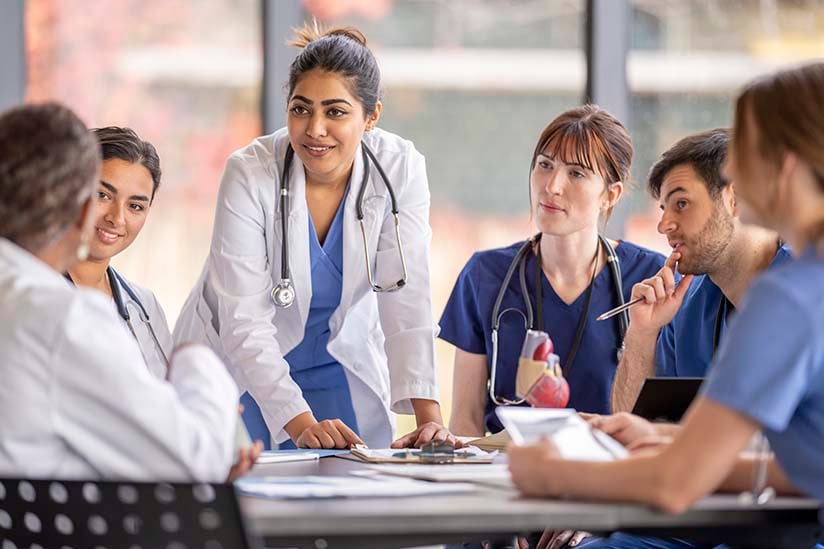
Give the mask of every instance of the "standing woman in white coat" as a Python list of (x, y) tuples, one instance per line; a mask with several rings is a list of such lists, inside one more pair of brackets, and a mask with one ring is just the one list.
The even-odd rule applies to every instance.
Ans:
[(175, 339), (206, 341), (224, 357), (241, 389), (246, 390), (244, 419), (254, 439), (270, 436), (281, 448), (290, 446), (288, 439), (300, 447), (342, 448), (362, 441), (373, 447), (387, 447), (393, 440), (393, 413), (415, 413), (418, 429), (393, 443), (397, 446), (420, 445), (430, 440), (455, 439), (443, 426), (437, 396), (434, 345), (437, 326), (433, 321), (429, 280), (430, 202), (424, 159), (409, 141), (375, 127), (381, 114), (379, 67), (361, 32), (351, 28), (319, 32), (317, 25), (299, 30), (293, 45), (303, 49), (291, 65), (288, 87), (287, 127), (259, 138), (229, 158), (222, 178), (210, 253), (202, 275), (184, 308), (175, 330)]

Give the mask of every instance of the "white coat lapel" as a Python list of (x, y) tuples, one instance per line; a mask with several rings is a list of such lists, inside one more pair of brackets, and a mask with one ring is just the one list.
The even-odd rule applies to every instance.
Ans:
[(305, 325), (310, 307), (312, 294), (311, 277), (311, 263), (309, 250), (308, 211), (306, 200), (306, 183), (304, 166), (296, 154), (293, 159), (289, 177), (291, 194), (289, 217), (288, 221), (289, 241), (290, 268), (296, 292), (296, 304), (298, 308), (302, 324)]
[[(343, 288), (340, 305), (333, 317), (337, 317), (349, 308), (355, 296), (360, 296), (365, 291), (370, 291), (365, 265), (364, 245), (359, 222), (357, 218), (357, 204), (364, 173), (364, 165), (361, 144), (356, 151), (350, 183), (350, 187), (345, 204), (343, 221), (344, 225), (343, 252)], [(370, 163), (363, 203), (364, 223), (368, 240), (370, 259), (374, 266), (378, 235), (374, 229), (382, 215), (385, 202), (376, 192), (376, 179), (381, 177)]]

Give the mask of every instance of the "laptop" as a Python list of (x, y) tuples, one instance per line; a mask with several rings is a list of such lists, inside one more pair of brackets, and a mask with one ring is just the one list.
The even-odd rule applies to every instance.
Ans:
[(697, 394), (704, 378), (698, 377), (654, 377), (646, 379), (633, 409), (632, 413), (652, 421), (662, 421), (676, 423), (680, 421)]

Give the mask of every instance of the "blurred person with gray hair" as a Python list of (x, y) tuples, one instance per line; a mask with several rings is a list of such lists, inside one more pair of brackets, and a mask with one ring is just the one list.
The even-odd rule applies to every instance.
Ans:
[(100, 144), (75, 114), (59, 104), (21, 106), (0, 115), (0, 347), (3, 351), (0, 372), (5, 381), (0, 390), (0, 475), (40, 478), (110, 478), (114, 479), (224, 481), (232, 463), (238, 390), (220, 362), (205, 346), (183, 345), (171, 356), (168, 381), (159, 380), (149, 372), (135, 340), (124, 327), (110, 301), (97, 291), (75, 287), (62, 275), (87, 258), (95, 220), (95, 191), (100, 175)]

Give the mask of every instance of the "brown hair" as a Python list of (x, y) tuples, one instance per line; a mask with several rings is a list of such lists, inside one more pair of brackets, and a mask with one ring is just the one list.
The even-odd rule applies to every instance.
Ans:
[(688, 136), (680, 140), (667, 150), (650, 170), (647, 187), (652, 197), (656, 199), (660, 198), (660, 190), (664, 180), (673, 169), (682, 165), (690, 165), (703, 181), (711, 197), (715, 199), (719, 197), (722, 190), (728, 186), (729, 182), (722, 174), (722, 168), (726, 158), (731, 136), (730, 130), (726, 128), (719, 128)]
[[(775, 170), (779, 170), (786, 152), (791, 151), (806, 163), (814, 175), (820, 190), (824, 193), (824, 108), (821, 103), (824, 96), (824, 62), (816, 62), (785, 70), (756, 80), (745, 87), (736, 101), (734, 129), (734, 146), (736, 156), (742, 165), (747, 153), (741, 138), (746, 135), (749, 140), (757, 136), (756, 150)], [(819, 227), (815, 236), (820, 237), (824, 234), (824, 227)], [(748, 127), (751, 121), (755, 127), (755, 133)]]
[[(586, 104), (566, 111), (554, 119), (542, 132), (535, 147), (530, 165), (530, 172), (534, 169), (538, 155), (547, 153), (563, 162), (578, 164), (587, 168), (600, 175), (607, 186), (617, 182), (628, 182), (634, 150), (631, 138), (625, 126), (608, 112), (593, 104)], [(605, 214), (608, 220), (612, 209)]]
[(340, 75), (347, 81), (350, 91), (361, 102), (366, 117), (375, 112), (377, 103), (380, 99), (380, 70), (363, 34), (353, 27), (338, 27), (325, 30), (319, 27), (316, 19), (312, 24), (304, 24), (303, 28), (293, 29), (296, 37), (288, 44), (303, 49), (290, 66), (287, 100), (291, 99), (298, 81), (307, 72), (316, 69)]
[(0, 237), (6, 238), (32, 253), (56, 241), (79, 216), (83, 205), (95, 191), (100, 163), (99, 144), (80, 119), (70, 109), (55, 103), (27, 105), (9, 110), (0, 116)]

